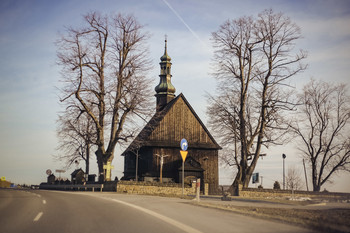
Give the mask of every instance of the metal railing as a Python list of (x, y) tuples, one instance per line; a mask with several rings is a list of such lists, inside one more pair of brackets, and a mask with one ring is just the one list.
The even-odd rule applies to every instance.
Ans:
[(95, 192), (93, 191), (98, 190), (101, 192), (103, 191), (104, 185), (104, 184), (63, 184), (40, 184), (39, 188), (41, 189), (54, 190), (74, 191), (90, 191)]

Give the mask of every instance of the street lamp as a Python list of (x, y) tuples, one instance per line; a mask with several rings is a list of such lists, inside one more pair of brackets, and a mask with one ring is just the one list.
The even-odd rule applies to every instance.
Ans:
[(285, 160), (286, 156), (283, 152), (282, 156), (283, 160), (283, 190), (285, 190)]

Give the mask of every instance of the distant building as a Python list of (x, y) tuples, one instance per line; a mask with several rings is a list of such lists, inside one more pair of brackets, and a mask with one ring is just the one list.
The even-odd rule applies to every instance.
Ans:
[[(165, 181), (173, 181), (178, 183), (182, 182), (182, 159), (180, 155), (180, 142), (183, 137), (188, 141), (188, 155), (185, 162), (185, 180), (199, 178), (201, 179), (201, 189), (203, 190), (203, 183), (209, 183), (209, 193), (216, 193), (218, 189), (218, 151), (220, 147), (198, 116), (183, 94), (181, 94), (175, 97), (175, 88), (171, 82), (171, 59), (167, 53), (167, 41), (165, 41), (165, 51), (160, 63), (160, 83), (155, 87), (156, 95), (156, 113), (135, 139), (122, 154), (125, 160), (124, 167), (124, 180), (135, 179), (137, 165), (138, 178), (146, 180), (157, 180), (160, 176), (161, 157), (163, 156), (163, 176)], [(138, 154), (138, 163), (135, 162)]]
[(83, 184), (85, 181), (85, 175), (84, 171), (80, 168), (81, 169), (76, 169), (71, 175), (71, 183), (74, 184)]
[(56, 178), (54, 174), (50, 174), (47, 178), (47, 184), (55, 184), (55, 182)]
[(96, 175), (97, 174), (89, 174), (88, 177), (88, 181), (86, 182), (91, 183), (95, 183)]
[(11, 182), (9, 181), (4, 180), (0, 180), (0, 188), (10, 188), (11, 186)]

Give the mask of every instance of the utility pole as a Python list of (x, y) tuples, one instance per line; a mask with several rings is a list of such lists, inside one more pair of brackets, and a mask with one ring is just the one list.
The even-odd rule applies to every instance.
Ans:
[(283, 190), (285, 190), (285, 160), (286, 156), (283, 152), (282, 156), (283, 160)]
[(136, 155), (136, 168), (135, 181), (138, 182), (138, 164), (139, 154), (139, 150), (137, 150)]
[(164, 158), (170, 156), (168, 155), (160, 155), (156, 154), (156, 156), (160, 157), (160, 183), (162, 183), (162, 172), (163, 168)]
[(307, 191), (309, 191), (307, 179), (307, 175), (306, 170), (304, 159), (303, 160), (304, 171), (306, 183)]

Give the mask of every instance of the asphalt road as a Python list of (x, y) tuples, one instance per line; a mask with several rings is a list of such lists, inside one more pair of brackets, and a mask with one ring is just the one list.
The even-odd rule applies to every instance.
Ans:
[(53, 191), (0, 189), (0, 233), (7, 233), (18, 232), (35, 233), (46, 232), (44, 233), (82, 232), (86, 233), (91, 232), (116, 232), (120, 233), (127, 232), (133, 233), (142, 232), (162, 233), (171, 232), (242, 232), (311, 232), (310, 230), (278, 222), (254, 218), (225, 211), (190, 205), (190, 201), (182, 199), (118, 194), (114, 193), (68, 192)]

